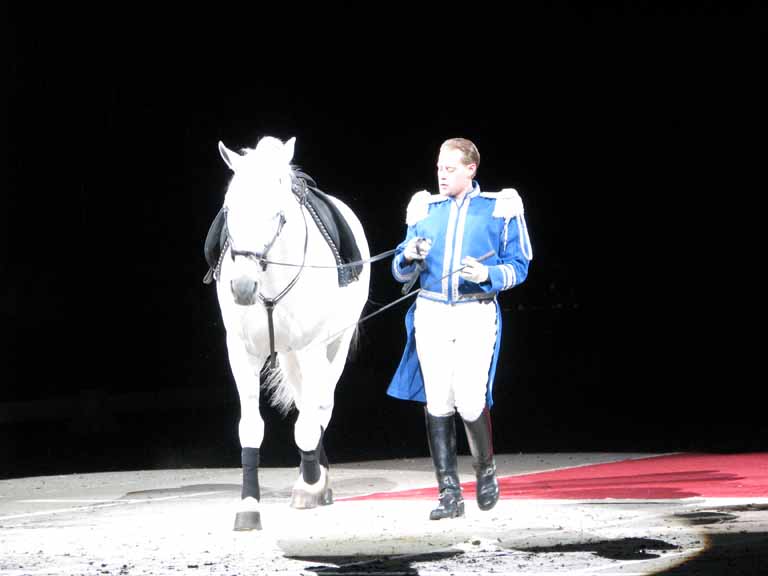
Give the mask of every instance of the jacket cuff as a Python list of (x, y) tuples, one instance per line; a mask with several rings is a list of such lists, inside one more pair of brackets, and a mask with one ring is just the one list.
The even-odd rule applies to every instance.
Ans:
[(510, 265), (505, 264), (503, 265), (489, 266), (489, 280), (494, 290), (501, 291), (514, 287), (518, 283), (514, 267)]
[(402, 253), (396, 256), (393, 260), (392, 271), (393, 269), (393, 274), (396, 280), (402, 282), (408, 282), (414, 275), (418, 273), (418, 270), (415, 262), (407, 263)]

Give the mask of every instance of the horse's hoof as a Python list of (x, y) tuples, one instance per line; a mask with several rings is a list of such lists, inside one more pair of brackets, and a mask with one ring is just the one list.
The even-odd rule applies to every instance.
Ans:
[(260, 512), (256, 511), (251, 511), (247, 512), (238, 512), (235, 519), (234, 530), (237, 531), (262, 530), (260, 518)]
[(329, 505), (333, 503), (332, 489), (327, 489), (319, 493), (315, 494), (297, 490), (293, 490), (290, 506), (297, 509), (309, 509), (321, 506)]
[(241, 503), (241, 510), (237, 512), (234, 525), (234, 531), (262, 530), (260, 516), (260, 512), (258, 509), (258, 501), (251, 497), (244, 499)]
[(297, 509), (310, 509), (319, 506), (329, 505), (333, 503), (333, 493), (330, 487), (326, 469), (321, 466), (321, 478), (314, 484), (306, 484), (300, 476), (293, 488), (290, 506)]

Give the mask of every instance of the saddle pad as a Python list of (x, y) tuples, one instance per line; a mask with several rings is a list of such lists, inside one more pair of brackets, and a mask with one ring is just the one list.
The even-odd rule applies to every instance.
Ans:
[[(293, 192), (298, 195), (305, 194), (307, 209), (332, 251), (337, 265), (361, 261), (361, 255), (353, 233), (347, 222), (330, 197), (316, 187), (313, 180), (300, 172), (294, 179)], [(204, 245), (204, 256), (210, 268), (203, 280), (206, 284), (213, 282), (221, 253), (227, 240), (226, 211), (223, 207), (214, 219), (208, 231)], [(343, 287), (356, 280), (362, 270), (362, 264), (337, 268), (339, 286)]]

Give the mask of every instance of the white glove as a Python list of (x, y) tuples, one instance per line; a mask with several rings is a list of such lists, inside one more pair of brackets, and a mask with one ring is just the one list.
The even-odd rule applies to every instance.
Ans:
[(420, 237), (414, 237), (409, 241), (404, 250), (403, 255), (406, 260), (410, 262), (424, 260), (427, 256), (431, 248), (432, 241), (428, 239)]
[(461, 262), (465, 265), (460, 272), (460, 276), (466, 280), (479, 284), (487, 280), (489, 275), (488, 267), (479, 262), (474, 258), (467, 256)]

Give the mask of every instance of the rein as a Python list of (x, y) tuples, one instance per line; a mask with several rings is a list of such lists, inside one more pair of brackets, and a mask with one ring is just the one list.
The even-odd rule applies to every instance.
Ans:
[(259, 259), (260, 263), (270, 264), (278, 266), (293, 267), (299, 267), (311, 269), (336, 269), (368, 264), (373, 263), (388, 257), (395, 253), (397, 249), (391, 249), (368, 258), (336, 265), (322, 265), (298, 264), (274, 261), (263, 258)]
[[(297, 282), (304, 268), (323, 269), (336, 269), (368, 264), (382, 260), (395, 253), (396, 249), (388, 250), (369, 258), (342, 264), (330, 265), (307, 265), (306, 260), (309, 234), (306, 213), (307, 186), (304, 180), (300, 178), (301, 185), (291, 187), (296, 199), (299, 204), (305, 226), (305, 239), (301, 264), (288, 263), (269, 260), (267, 256), (281, 232), (286, 222), (285, 214), (280, 211), (277, 228), (273, 237), (261, 253), (236, 250), (231, 236), (228, 231), (226, 239), (218, 261), (218, 269), (228, 247), (233, 262), (236, 256), (245, 257), (258, 262), (264, 272), (269, 264), (277, 266), (295, 267), (300, 268), (293, 278), (275, 297), (267, 298), (259, 291), (257, 295), (259, 300), (267, 312), (268, 328), (270, 350), (269, 359), (271, 371), (276, 368), (276, 358), (273, 314), (275, 306), (287, 295)], [(410, 291), (419, 275), (417, 273), (413, 279), (404, 285), (402, 291), (404, 295), (385, 305), (378, 310), (361, 318), (354, 323), (323, 341), (328, 342), (336, 338), (348, 330), (368, 320), (403, 301), (418, 294), (421, 289)], [(491, 256), (495, 252), (491, 251), (476, 259), (481, 262)], [(449, 272), (444, 278), (460, 272), (465, 266)], [(423, 263), (419, 262), (419, 272), (424, 269)]]
[[(405, 300), (417, 295), (421, 292), (421, 288), (409, 292), (419, 275), (417, 273), (412, 280), (403, 287), (402, 292), (404, 295), (389, 303), (377, 310), (361, 318), (354, 323), (344, 328), (338, 332), (327, 338), (322, 342), (327, 343), (338, 337), (348, 330), (357, 326)], [(450, 271), (440, 278), (442, 280), (460, 272), (467, 266), (465, 265), (457, 269)], [(490, 251), (475, 259), (480, 263), (493, 255), (495, 251)], [(418, 269), (422, 272), (424, 268), (422, 264)]]

